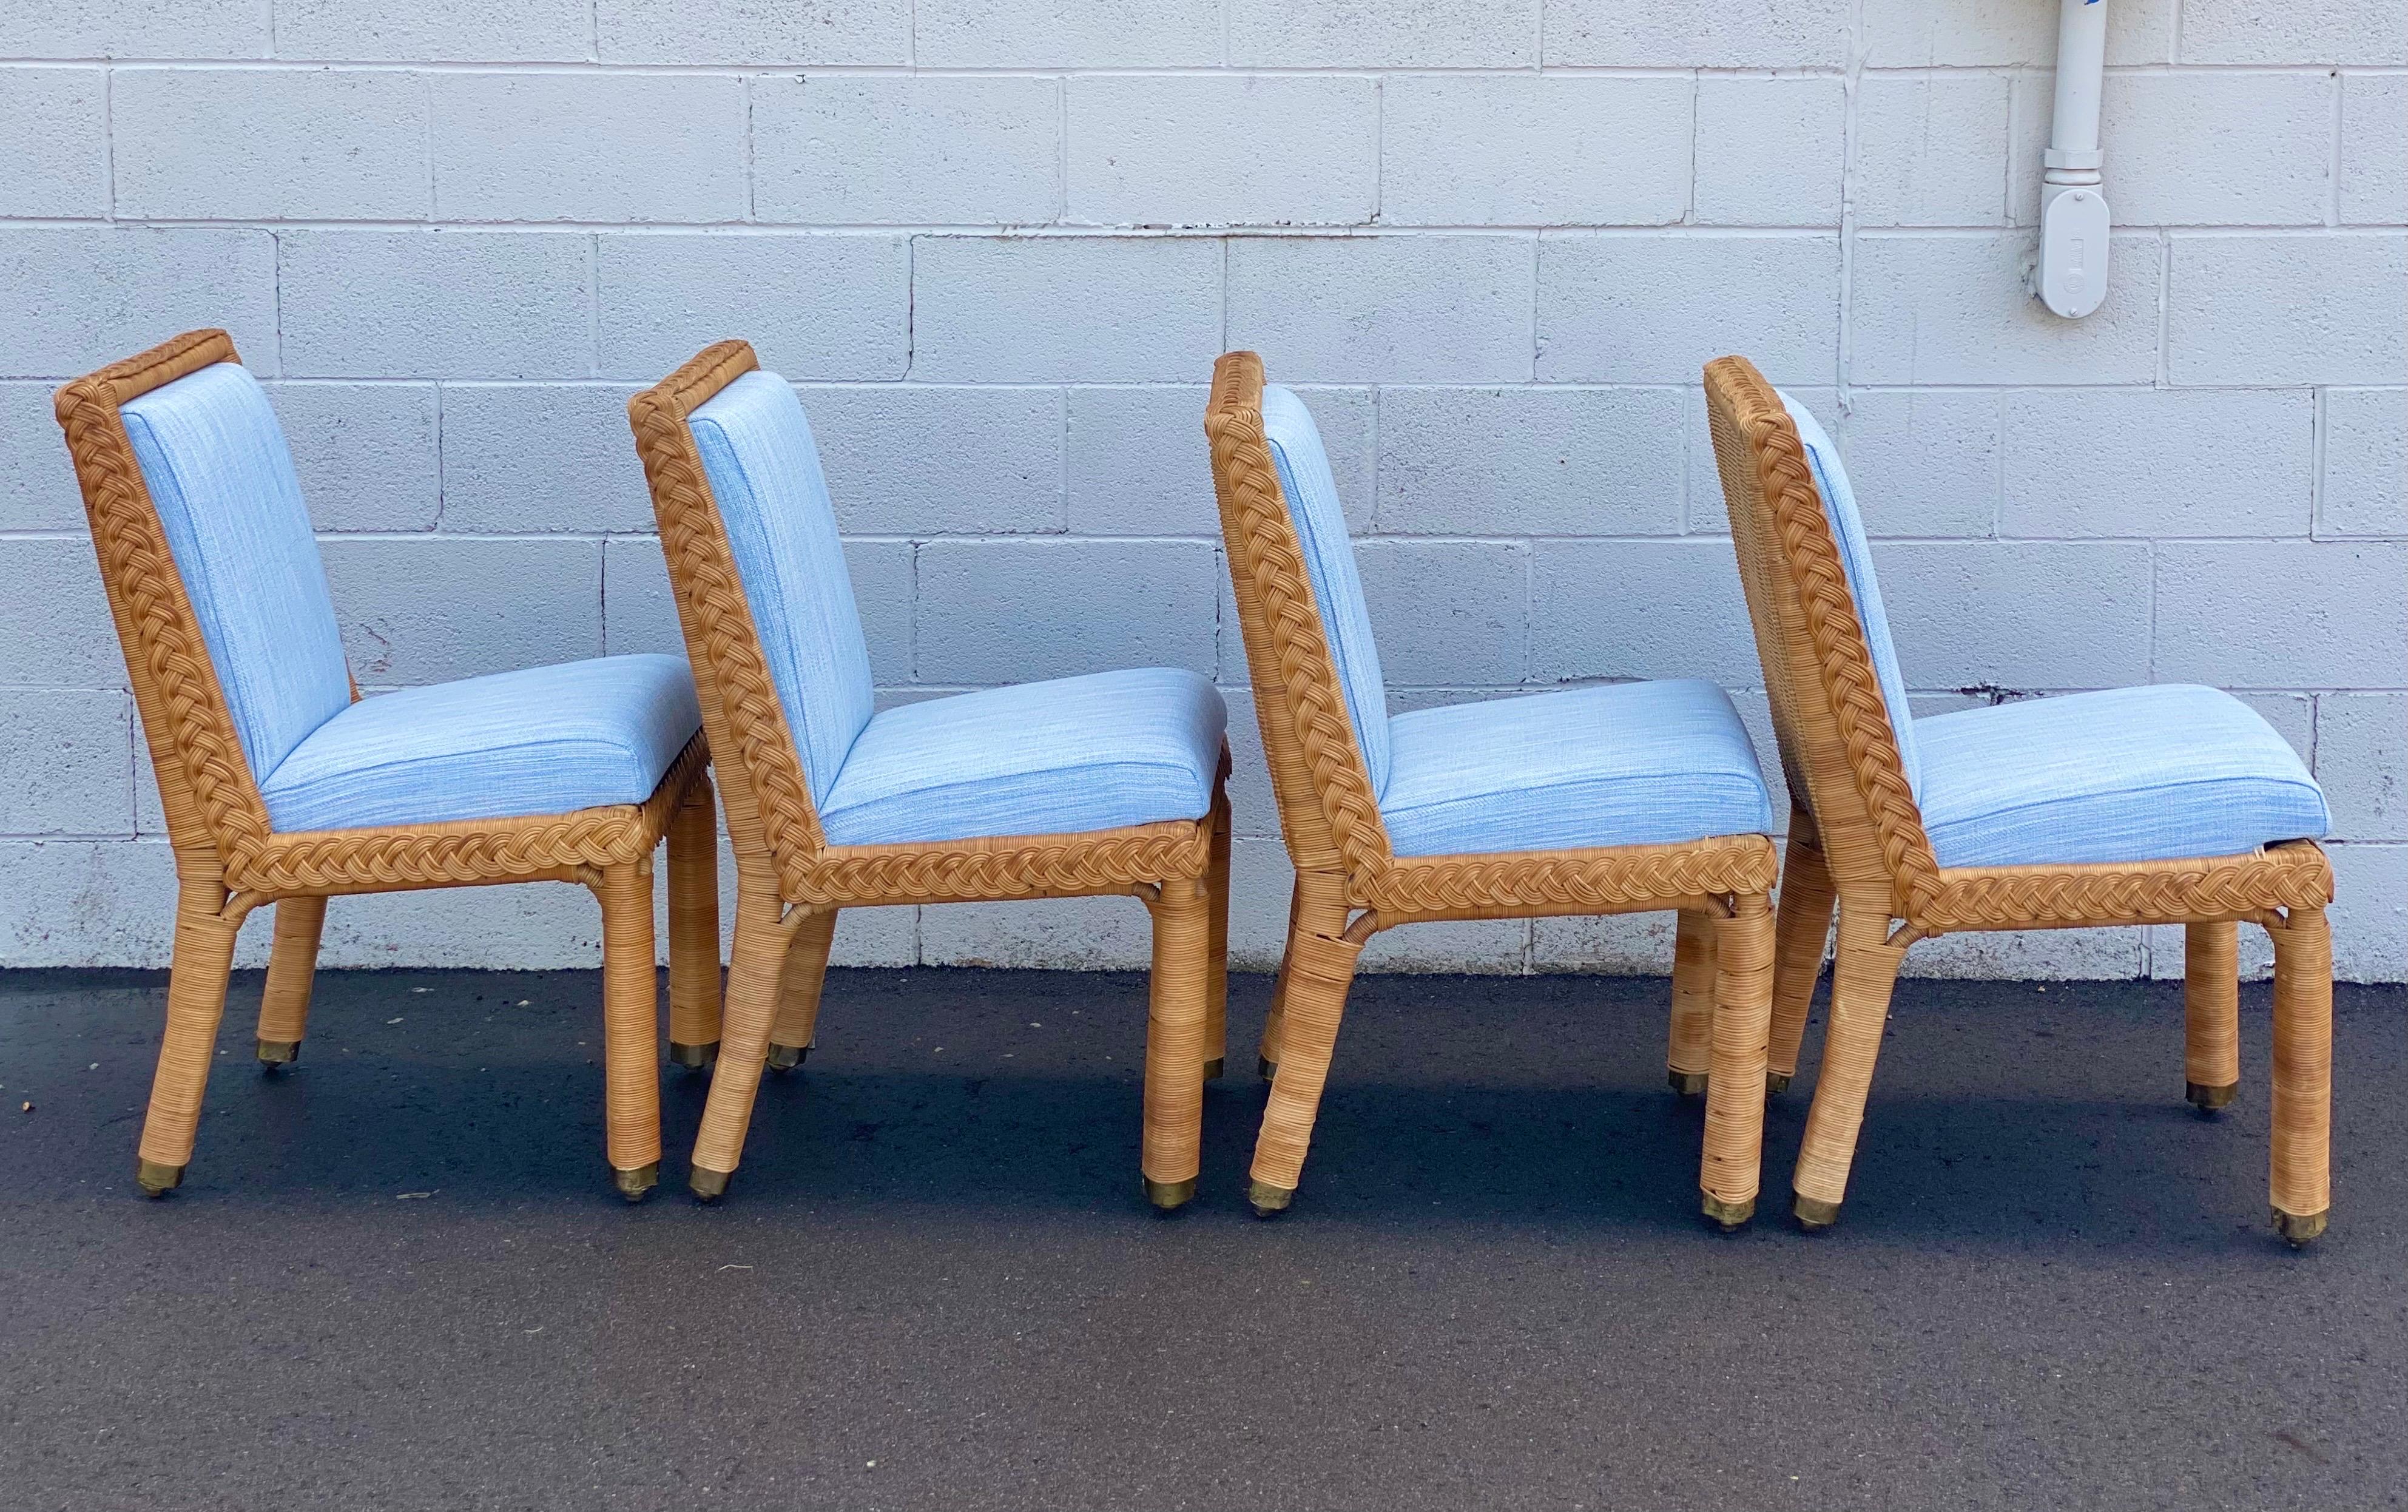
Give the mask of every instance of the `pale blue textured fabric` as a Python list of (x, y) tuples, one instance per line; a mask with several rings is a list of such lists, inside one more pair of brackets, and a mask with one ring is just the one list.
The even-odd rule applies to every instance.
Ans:
[(1711, 682), (1675, 680), (1592, 686), (1403, 713), (1393, 719), (1394, 770), (1380, 808), (1396, 855), (1425, 856), (1680, 842), (1713, 836), (1765, 832), (1771, 823), (1770, 803), (1752, 743), (1727, 696)]
[(304, 738), (351, 702), (347, 668), (321, 558), (284, 438), (263, 389), (239, 364), (209, 366), (123, 404), (123, 422), (254, 777), (271, 772)]
[(700, 727), (699, 711), (687, 665), (682, 657), (643, 654), (519, 670), (367, 698), (344, 709), (303, 741), (262, 785), (273, 829), (293, 831), (552, 814), (606, 804), (638, 802), (650, 796), (677, 755)]
[(932, 842), (986, 837), (1061, 833), (1200, 817), (1209, 811), (1226, 715), (1220, 695), (1205, 678), (1180, 669), (1134, 669), (975, 692), (896, 707), (877, 714), (859, 737), (819, 813), (830, 843)]
[(1383, 791), (1390, 778), (1392, 760), (1383, 678), (1346, 523), (1326, 454), (1307, 407), (1293, 392), (1274, 384), (1264, 389), (1261, 412), (1280, 481), (1300, 540), (1324, 629), (1375, 795)]
[(1918, 742), (1904, 683), (1874, 570), (1865, 529), (1839, 451), (1814, 417), (1800, 404), (1783, 394), (1781, 399), (1799, 432), (1840, 551), (1858, 619), (1868, 643), (1910, 789), (1920, 794), (1923, 774)]
[(2143, 861), (2243, 854), (2269, 842), (2324, 836), (2329, 817), (2321, 790), (2291, 746), (2250, 708), (2221, 691), (2193, 685), (2155, 685), (2022, 701), (1928, 717), (1921, 723), (1926, 782), (1920, 810), (1938, 861), (1942, 867)]
[(815, 801), (826, 797), (853, 742), (874, 713), (873, 681), (857, 610), (815, 441), (793, 387), (775, 374), (756, 370), (740, 377), (691, 414), (691, 428), (731, 545), (752, 614)]

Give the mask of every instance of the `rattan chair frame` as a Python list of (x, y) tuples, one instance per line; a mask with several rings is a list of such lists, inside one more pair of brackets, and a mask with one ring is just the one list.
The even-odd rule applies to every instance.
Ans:
[(1230, 352), (1216, 362), (1205, 422), (1228, 561), (1282, 829), (1297, 875), (1287, 939), (1261, 1060), (1273, 1080), (1252, 1169), (1251, 1203), (1264, 1216), (1288, 1208), (1297, 1187), (1358, 955), (1376, 932), (1417, 922), (1678, 911), (1669, 1071), (1675, 1087), (1707, 1092), (1700, 1185), (1704, 1213), (1729, 1228), (1748, 1220), (1757, 1194), (1774, 940), (1769, 903), (1777, 863), (1770, 839), (1759, 834), (1711, 838), (1689, 843), (1406, 857), (1392, 853), (1261, 419), (1264, 366), (1254, 352)]
[(1704, 369), (1711, 430), (1793, 805), (1780, 906), (1770, 1055), (1776, 1085), (1794, 1075), (1804, 1023), (1836, 906), (1838, 936), (1825, 1057), (1795, 1177), (1796, 1217), (1811, 1229), (1834, 1222), (1843, 1197), (1897, 972), (1915, 941), (1957, 931), (2170, 924), (2186, 925), (2186, 1095), (2205, 1112), (2228, 1103), (2238, 1085), (2236, 927), (2245, 921), (2266, 929), (2275, 947), (2273, 1123), (2270, 1189), (2274, 1225), (2299, 1245), (2324, 1231), (2329, 1208), (2331, 946), (2324, 910), (2334, 895), (2331, 865), (2313, 841), (2280, 842), (2252, 854), (2123, 864), (1950, 868), (1939, 865), (1922, 824), (1826, 511), (1797, 429), (1771, 386), (1746, 358), (1728, 356)]
[(1140, 1162), (1143, 1191), (1158, 1208), (1177, 1208), (1194, 1196), (1199, 1169), (1203, 1085), (1223, 1062), (1229, 856), (1226, 747), (1221, 754), (1209, 812), (1201, 818), (1079, 832), (899, 844), (828, 844), (688, 421), (694, 410), (758, 364), (747, 342), (717, 342), (629, 402), (629, 419), (650, 487), (683, 634), (719, 764), (720, 789), (739, 884), (735, 952), (726, 990), (724, 1046), (694, 1153), (692, 1188), (706, 1201), (720, 1196), (739, 1161), (763, 1067), (796, 1066), (811, 1045), (833, 929), (841, 908), (1120, 895), (1140, 898), (1152, 913), (1154, 941)]
[(575, 882), (596, 895), (604, 924), (607, 1156), (621, 1193), (637, 1201), (656, 1182), (660, 1147), (652, 854), (666, 835), (671, 851), (671, 998), (676, 1017), (716, 1019), (718, 986), (716, 853), (707, 740), (694, 736), (647, 799), (547, 815), (302, 832), (274, 830), (121, 415), (123, 403), (212, 364), (240, 361), (226, 332), (195, 330), (62, 386), (54, 406), (81, 489), (103, 580), (150, 754), (179, 883), (165, 1030), (138, 1153), (137, 1183), (153, 1197), (178, 1187), (191, 1159), (239, 928), (253, 909), (275, 903), (275, 930), (260, 1013), (257, 1057), (271, 1071), (298, 1057), (328, 897), (535, 881)]

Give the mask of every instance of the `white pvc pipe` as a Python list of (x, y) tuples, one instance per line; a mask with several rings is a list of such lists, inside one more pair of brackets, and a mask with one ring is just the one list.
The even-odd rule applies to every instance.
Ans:
[(2104, 195), (2100, 128), (2105, 47), (2106, 0), (2062, 0), (2051, 138), (2043, 157), (2040, 255), (2032, 281), (2034, 294), (2057, 315), (2075, 320), (2093, 312), (2105, 298), (2112, 220)]
[[(2100, 124), (2105, 46), (2105, 0), (2061, 0), (2052, 135), (2044, 162), (2048, 182), (2099, 182)], [(2088, 178), (2059, 178), (2059, 170), (2078, 173), (2087, 170)]]

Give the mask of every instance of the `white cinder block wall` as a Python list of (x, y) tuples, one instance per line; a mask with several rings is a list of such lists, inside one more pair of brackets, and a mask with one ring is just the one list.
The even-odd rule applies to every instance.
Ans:
[[(622, 401), (710, 338), (740, 334), (799, 385), (824, 441), (881, 682), (890, 699), (1143, 661), (1213, 672), (1230, 695), (1241, 794), (1237, 946), (1255, 965), (1275, 951), (1287, 886), (1218, 548), (1199, 424), (1202, 383), (1219, 350), (1250, 345), (1311, 397), (1331, 443), (1399, 706), (1602, 679), (1701, 673), (1734, 688), (1773, 755), (1703, 425), (1699, 364), (1742, 351), (1832, 420), (1860, 482), (1910, 677), (1928, 707), (2166, 679), (2239, 690), (2310, 757), (2333, 799), (2344, 972), (2408, 976), (2408, 27), (2398, 0), (2111, 0), (2107, 179), (2120, 230), (2111, 297), (2085, 323), (2057, 322), (2022, 294), (2051, 89), (2056, 0), (805, 0), (738, 7), (699, 1), (50, 0), (0, 14), (0, 961), (161, 963), (172, 896), (160, 815), (48, 396), (57, 381), (195, 324), (224, 324), (272, 388), (308, 489), (358, 679), (372, 689), (678, 641)], [(337, 903), (327, 956), (338, 963), (592, 964), (594, 906), (573, 888), (523, 888)], [(1119, 902), (864, 914), (841, 936), (854, 962), (1141, 963), (1143, 913)], [(1426, 928), (1382, 938), (1383, 965), (1490, 971), (1663, 968), (1663, 930), (1555, 922)], [(1915, 956), (1925, 971), (2101, 977), (2180, 972), (2178, 939), (2108, 931), (1942, 942)]]

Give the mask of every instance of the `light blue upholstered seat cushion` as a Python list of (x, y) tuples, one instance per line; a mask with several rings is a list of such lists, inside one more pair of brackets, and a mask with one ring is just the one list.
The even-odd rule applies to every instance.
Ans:
[(1859, 622), (1864, 631), (1910, 789), (1921, 793), (1922, 771), (1918, 740), (1860, 513), (1837, 447), (1813, 415), (1793, 398), (1782, 394), (1781, 400), (1798, 428), (1841, 554)]
[(371, 697), (351, 705), (301, 742), (262, 785), (273, 829), (290, 831), (540, 815), (645, 799), (701, 723), (688, 666), (682, 657), (642, 654), (513, 670)]
[(784, 713), (815, 801), (825, 799), (850, 749), (875, 712), (872, 677), (855, 602), (815, 441), (794, 389), (778, 375), (757, 370), (741, 376), (692, 413), (690, 423)]
[(1390, 777), (1392, 757), (1383, 671), (1371, 630), (1357, 568), (1330, 464), (1308, 408), (1291, 390), (1272, 384), (1263, 390), (1262, 414), (1276, 469), (1305, 554), (1312, 587), (1374, 794), (1383, 791)]
[(1925, 780), (1920, 810), (1938, 861), (1944, 867), (2140, 861), (2243, 854), (2270, 842), (2325, 835), (2329, 814), (2319, 787), (2291, 746), (2249, 707), (2219, 690), (2188, 685), (2155, 685), (2022, 701), (1928, 717), (1921, 723)]
[(877, 714), (857, 740), (820, 812), (824, 835), (834, 844), (868, 844), (1073, 832), (1203, 816), (1208, 811), (1226, 719), (1223, 700), (1207, 680), (1184, 670), (1135, 669), (974, 692), (896, 707)]
[(1676, 680), (1601, 685), (1407, 713), (1391, 721), (1395, 764), (1380, 810), (1397, 856), (1425, 856), (1675, 842), (1770, 829), (1770, 803), (1752, 743), (1727, 695), (1711, 682)]
[(254, 778), (273, 770), (303, 739), (351, 703), (350, 682), (331, 599), (311, 526), (282, 433), (262, 388), (239, 364), (207, 367), (123, 404), (123, 422)]

